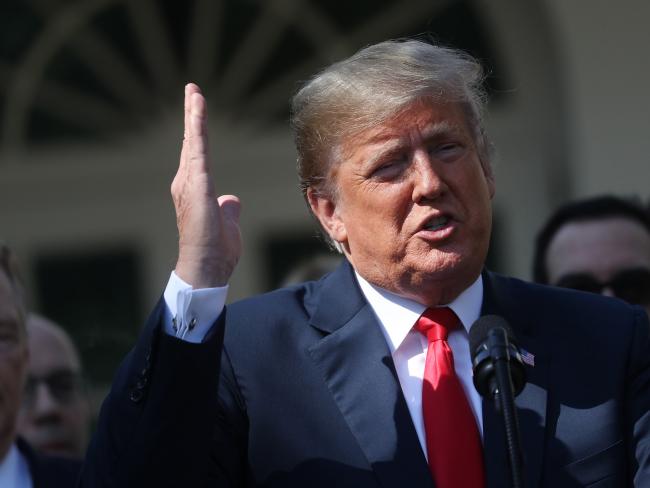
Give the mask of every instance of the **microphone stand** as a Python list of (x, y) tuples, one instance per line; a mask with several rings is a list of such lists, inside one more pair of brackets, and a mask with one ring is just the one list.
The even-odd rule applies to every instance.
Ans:
[(497, 410), (503, 415), (512, 483), (512, 488), (523, 488), (523, 469), (522, 454), (519, 427), (515, 407), (510, 367), (510, 349), (508, 340), (504, 329), (500, 327), (495, 327), (488, 332), (487, 347), (494, 364), (497, 388), (494, 397)]

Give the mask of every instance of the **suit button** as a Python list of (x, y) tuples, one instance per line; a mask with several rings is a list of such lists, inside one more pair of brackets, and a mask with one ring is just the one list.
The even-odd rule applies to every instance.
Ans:
[(139, 403), (142, 399), (144, 395), (143, 391), (144, 390), (135, 388), (131, 390), (129, 399), (135, 403)]

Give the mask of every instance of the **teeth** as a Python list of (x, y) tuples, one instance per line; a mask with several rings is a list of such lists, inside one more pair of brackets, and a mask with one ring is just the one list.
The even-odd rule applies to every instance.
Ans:
[(448, 222), (448, 218), (443, 216), (444, 217), (439, 217), (428, 222), (426, 226), (425, 225), (425, 229), (430, 230), (437, 230), (445, 226)]

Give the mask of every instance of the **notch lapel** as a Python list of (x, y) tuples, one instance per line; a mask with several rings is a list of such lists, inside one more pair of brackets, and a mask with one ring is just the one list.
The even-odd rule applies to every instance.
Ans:
[(375, 473), (381, 486), (388, 487), (416, 486), (421, 487), (433, 487), (433, 483), (399, 383), (389, 349), (372, 310), (363, 297), (349, 264), (345, 264), (325, 281), (311, 324), (327, 334), (322, 339), (309, 347), (308, 352), (320, 371), (341, 413)]

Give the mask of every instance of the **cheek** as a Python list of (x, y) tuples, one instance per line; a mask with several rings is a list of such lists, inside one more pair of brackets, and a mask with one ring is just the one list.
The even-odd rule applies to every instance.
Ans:
[(388, 186), (372, 200), (371, 206), (367, 209), (369, 217), (379, 220), (392, 227), (397, 228), (401, 228), (413, 208), (412, 193), (406, 185), (395, 184)]
[(479, 218), (484, 218), (491, 215), (491, 204), (494, 193), (494, 184), (490, 179), (486, 179), (484, 175), (480, 173), (469, 179), (457, 186), (456, 194), (461, 195), (464, 200), (464, 206), (472, 210), (472, 214), (479, 216)]
[(20, 392), (20, 396), (22, 397), (22, 391), (24, 387), (27, 373), (27, 355), (26, 350), (22, 349), (19, 351), (17, 351), (11, 361), (12, 368), (14, 372), (13, 378), (16, 389)]
[(4, 397), (0, 402), (12, 406), (11, 409), (20, 406), (22, 402), (22, 392), (24, 387), (25, 373), (25, 363), (20, 354), (12, 353), (10, 357), (2, 358), (3, 363), (0, 369), (0, 397)]
[(387, 198), (381, 205), (366, 209), (357, 215), (353, 231), (359, 234), (363, 234), (366, 241), (371, 242), (373, 247), (394, 247), (401, 240), (400, 237), (403, 231), (408, 225), (409, 212), (408, 205), (406, 208), (398, 202)]
[(357, 183), (345, 185), (340, 194), (339, 207), (341, 220), (344, 224), (350, 243), (354, 247), (361, 247), (361, 243), (365, 243), (362, 247), (369, 248), (384, 249), (397, 246), (403, 229), (409, 226), (408, 219), (413, 206), (412, 199), (412, 186), (406, 182), (384, 183), (375, 183), (371, 181), (367, 181), (361, 184)]

